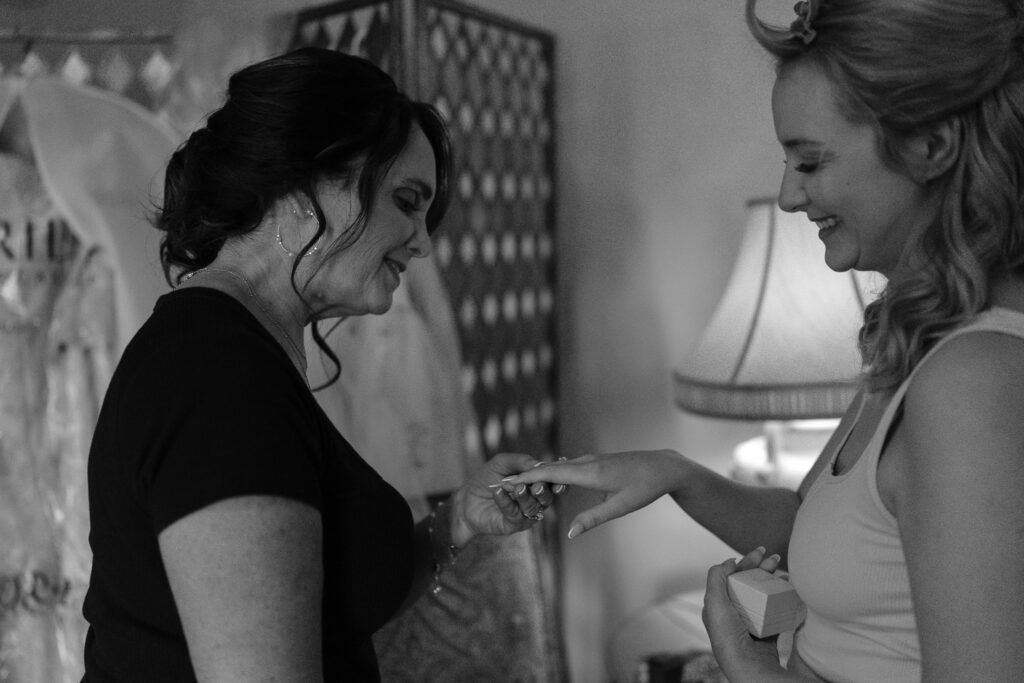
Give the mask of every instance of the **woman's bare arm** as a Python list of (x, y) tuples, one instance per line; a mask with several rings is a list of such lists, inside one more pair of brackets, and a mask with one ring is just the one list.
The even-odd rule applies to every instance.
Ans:
[(920, 369), (907, 394), (898, 449), (895, 505), (905, 551), (922, 653), (923, 681), (1023, 681), (1024, 671), (1024, 567), (1019, 558), (1024, 531), (1024, 342), (1008, 335), (978, 333), (953, 339)]
[(286, 498), (267, 496), (247, 496), (222, 500), (176, 521), (158, 535), (159, 545), (197, 678), (200, 683), (252, 683), (276, 681), (322, 683), (321, 605), (323, 589), (321, 513), (309, 505)]

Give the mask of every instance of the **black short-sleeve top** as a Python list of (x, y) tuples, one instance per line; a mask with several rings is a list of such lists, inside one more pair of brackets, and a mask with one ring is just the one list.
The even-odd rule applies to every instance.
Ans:
[(322, 513), (324, 587), (322, 619), (324, 670), (327, 681), (377, 681), (379, 674), (370, 636), (394, 614), (408, 593), (412, 579), (413, 530), (411, 513), (403, 498), (362, 459), (333, 426), (281, 346), (245, 307), (226, 293), (193, 286), (160, 297), (152, 314), (124, 351), (104, 399), (89, 455), (88, 478), (93, 568), (83, 611), (90, 624), (85, 649), (86, 681), (163, 682), (195, 681), (183, 633), (158, 546), (158, 533), (176, 521), (217, 501), (248, 494), (281, 496), (307, 503)]

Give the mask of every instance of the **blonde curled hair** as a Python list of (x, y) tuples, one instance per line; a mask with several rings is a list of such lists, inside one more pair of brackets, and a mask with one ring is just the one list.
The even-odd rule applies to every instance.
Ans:
[(1022, 0), (807, 0), (797, 5), (798, 19), (788, 28), (768, 26), (756, 16), (757, 0), (747, 0), (746, 19), (754, 38), (775, 58), (779, 71), (797, 61), (810, 60), (834, 85), (840, 111), (852, 122), (874, 127), (883, 160), (897, 170), (903, 169), (903, 147), (908, 138), (936, 124), (955, 122), (960, 135), (958, 155), (950, 170), (932, 182), (943, 203), (937, 221), (909, 238), (900, 275), (890, 279), (880, 297), (867, 307), (860, 337), (866, 387), (873, 391), (889, 390), (903, 381), (936, 341), (989, 306), (990, 279), (1003, 272), (1024, 273), (1024, 20)]

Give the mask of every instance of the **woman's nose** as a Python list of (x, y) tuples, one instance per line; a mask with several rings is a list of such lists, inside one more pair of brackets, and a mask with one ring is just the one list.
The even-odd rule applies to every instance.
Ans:
[(778, 205), (783, 211), (790, 212), (798, 211), (808, 203), (807, 196), (803, 186), (802, 177), (800, 173), (792, 169), (788, 165), (784, 171), (778, 199)]
[(424, 221), (417, 224), (415, 231), (407, 243), (408, 248), (413, 257), (424, 257), (429, 256), (432, 252), (432, 243)]

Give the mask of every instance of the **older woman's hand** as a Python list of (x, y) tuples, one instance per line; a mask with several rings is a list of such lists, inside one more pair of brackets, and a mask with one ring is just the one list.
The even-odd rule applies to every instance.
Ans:
[(505, 487), (500, 485), (501, 479), (538, 466), (543, 463), (526, 454), (498, 454), (492, 458), (464, 485), (452, 495), (453, 515), (452, 540), (457, 547), (461, 547), (477, 534), (492, 534), (505, 535), (527, 529), (543, 518), (543, 511), (553, 503), (554, 495), (548, 485), (540, 482), (528, 485)]

